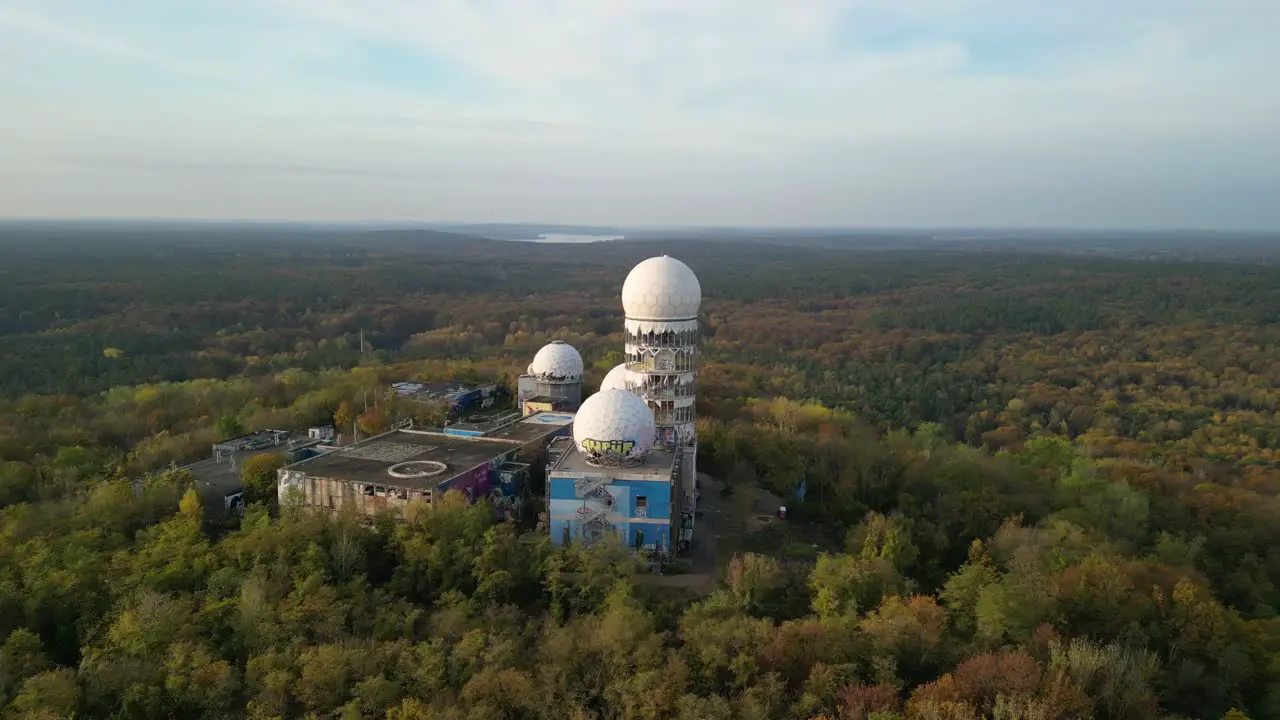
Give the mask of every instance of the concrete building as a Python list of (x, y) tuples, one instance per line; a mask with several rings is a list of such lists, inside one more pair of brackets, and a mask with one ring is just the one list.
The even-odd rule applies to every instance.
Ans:
[(563, 341), (555, 340), (540, 349), (528, 367), (525, 375), (518, 378), (518, 399), (522, 410), (527, 401), (538, 397), (543, 404), (558, 405), (560, 410), (575, 411), (582, 402), (581, 384), (584, 373), (584, 363), (578, 351)]
[(489, 407), (496, 401), (497, 385), (493, 383), (468, 384), (454, 381), (445, 381), (425, 383), (409, 381), (391, 383), (392, 389), (398, 397), (410, 400), (442, 400), (448, 403), (450, 414), (458, 415), (482, 410)]
[(339, 440), (340, 436), (336, 428), (331, 425), (319, 426), (308, 428), (308, 438), (319, 442), (323, 444), (337, 444)]
[(284, 467), (279, 472), (280, 503), (299, 502), (306, 507), (335, 512), (349, 506), (361, 515), (372, 516), (385, 512), (400, 514), (411, 502), (420, 501), (429, 505), (450, 491), (459, 491), (472, 502), (488, 497), (505, 517), (519, 517), (529, 492), (538, 491), (544, 470), (547, 445), (553, 437), (569, 434), (574, 415), (543, 413), (522, 418), (517, 414), (506, 415), (511, 421), (442, 431), (402, 428)]
[(206, 518), (218, 521), (241, 512), (245, 506), (244, 486), (240, 476), (240, 468), (246, 460), (261, 454), (282, 453), (288, 462), (295, 462), (318, 454), (324, 450), (321, 439), (295, 435), (288, 431), (267, 429), (255, 432), (214, 444), (209, 458), (177, 468), (191, 472)]
[(523, 401), (522, 408), (524, 416), (531, 415), (542, 412), (564, 412), (574, 410), (570, 406), (568, 398), (548, 396), (533, 396)]
[(605, 389), (588, 398), (582, 405), (573, 423), (573, 444), (559, 444), (548, 471), (547, 527), (553, 542), (558, 545), (574, 542), (593, 543), (612, 533), (638, 549), (664, 556), (680, 548), (684, 518), (681, 485), (681, 446), (654, 450), (655, 429), (652, 412), (638, 396), (619, 389)]
[(483, 437), (507, 427), (521, 418), (521, 413), (516, 410), (484, 414), (476, 413), (457, 420), (446, 423), (441, 430), (444, 434), (449, 435), (472, 437)]
[(702, 291), (696, 275), (684, 263), (664, 255), (642, 261), (628, 274), (621, 291), (625, 320), (625, 361), (605, 376), (600, 391), (582, 403), (574, 422), (572, 446), (558, 441), (548, 473), (547, 528), (554, 543), (592, 542), (613, 533), (627, 543), (659, 555), (686, 549), (692, 541), (697, 498), (696, 382), (698, 369), (698, 318)]
[(701, 300), (701, 285), (691, 269), (679, 260), (663, 255), (640, 262), (628, 275), (623, 285), (622, 296), (625, 318), (625, 370), (613, 382), (622, 382), (628, 390), (642, 398), (653, 413), (656, 430), (655, 445), (674, 453), (678, 450), (681, 458), (681, 474), (679, 485), (684, 513), (682, 541), (691, 542), (698, 494), (696, 475), (696, 385), (698, 366), (698, 316)]

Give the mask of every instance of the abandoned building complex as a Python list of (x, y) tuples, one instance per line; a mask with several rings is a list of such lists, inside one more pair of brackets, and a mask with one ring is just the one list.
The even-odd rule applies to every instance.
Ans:
[[(607, 374), (600, 391), (583, 401), (584, 362), (576, 349), (559, 340), (542, 347), (518, 381), (515, 412), (475, 416), (437, 428), (402, 426), (345, 447), (332, 448), (279, 469), (279, 501), (334, 512), (352, 507), (360, 515), (401, 514), (414, 501), (430, 505), (454, 490), (471, 502), (488, 499), (504, 518), (528, 518), (537, 509), (539, 525), (555, 544), (592, 543), (612, 534), (640, 550), (662, 555), (685, 549), (692, 542), (697, 499), (695, 402), (698, 361), (698, 320), (702, 288), (686, 264), (664, 255), (643, 261), (632, 270), (621, 288), (625, 320), (625, 361)], [(455, 409), (488, 409), (489, 392), (401, 383), (394, 388), (400, 396), (445, 396)], [(529, 501), (536, 497), (546, 502), (535, 509)]]
[(454, 415), (462, 415), (486, 409), (492, 405), (497, 394), (497, 385), (493, 383), (470, 384), (454, 381), (446, 381), (426, 383), (409, 381), (391, 383), (391, 387), (396, 396), (403, 399), (424, 401), (437, 400), (445, 402), (450, 413)]
[(383, 512), (403, 513), (405, 507), (416, 500), (430, 504), (451, 490), (460, 492), (471, 502), (488, 497), (504, 517), (518, 518), (533, 484), (541, 484), (548, 442), (554, 437), (569, 433), (574, 415), (542, 413), (526, 417), (510, 414), (506, 422), (460, 423), (440, 431), (404, 427), (288, 465), (278, 471), (280, 503), (299, 502), (304, 506), (334, 511), (352, 507), (360, 515), (373, 516)]
[(692, 270), (680, 261), (665, 255), (644, 260), (632, 269), (622, 287), (625, 335), (625, 361), (607, 373), (599, 392), (582, 403), (573, 427), (574, 444), (559, 455), (548, 472), (547, 524), (553, 543), (593, 542), (612, 533), (637, 548), (661, 555), (686, 549), (693, 540), (697, 498), (695, 405), (698, 358), (698, 314), (701, 302), (701, 285)]
[(210, 457), (178, 468), (190, 472), (206, 516), (212, 521), (220, 521), (240, 513), (245, 506), (244, 485), (240, 475), (240, 468), (245, 461), (259, 454), (276, 453), (284, 455), (288, 462), (296, 462), (321, 452), (325, 438), (314, 436), (298, 436), (286, 430), (265, 429), (213, 444)]

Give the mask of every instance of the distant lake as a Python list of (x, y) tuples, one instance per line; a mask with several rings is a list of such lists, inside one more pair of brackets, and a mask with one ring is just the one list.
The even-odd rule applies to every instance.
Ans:
[(622, 240), (625, 236), (619, 235), (568, 234), (562, 233), (544, 233), (535, 238), (525, 238), (513, 240), (519, 242), (558, 243), (587, 243)]

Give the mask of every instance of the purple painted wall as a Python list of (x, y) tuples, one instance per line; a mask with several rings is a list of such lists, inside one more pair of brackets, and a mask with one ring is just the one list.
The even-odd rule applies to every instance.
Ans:
[(437, 486), (435, 492), (442, 494), (451, 490), (456, 490), (466, 495), (469, 501), (473, 502), (480, 498), (484, 497), (490, 492), (490, 477), (491, 461), (486, 461), (478, 466), (451, 479)]

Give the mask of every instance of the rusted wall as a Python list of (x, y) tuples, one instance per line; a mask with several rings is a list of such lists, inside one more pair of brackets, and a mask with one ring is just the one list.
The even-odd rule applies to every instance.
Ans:
[[(491, 471), (495, 461), (488, 460), (427, 490), (405, 490), (384, 484), (353, 482), (332, 478), (312, 476), (300, 471), (281, 471), (281, 502), (285, 502), (286, 487), (302, 490), (305, 506), (336, 512), (346, 507), (352, 507), (357, 513), (371, 517), (387, 511), (400, 515), (410, 503), (417, 501), (431, 502), (433, 494), (439, 496), (450, 490), (458, 490), (473, 501), (487, 496), (494, 490), (502, 491), (499, 485), (494, 484)], [(537, 485), (536, 490), (540, 490), (545, 474), (546, 438), (513, 449), (503, 457), (531, 464), (529, 479)], [(518, 487), (514, 494), (494, 501), (502, 500), (499, 504), (518, 509), (521, 500), (530, 490), (526, 487)], [(373, 487), (372, 495), (365, 490)]]
[(373, 516), (388, 510), (400, 515), (408, 504), (416, 500), (425, 500), (430, 503), (430, 491), (406, 491), (403, 498), (399, 489), (384, 485), (373, 485), (374, 495), (367, 494), (365, 484), (345, 482), (335, 479), (316, 477), (308, 477), (303, 482), (307, 505), (336, 512), (348, 506), (353, 507), (357, 513), (369, 516)]

